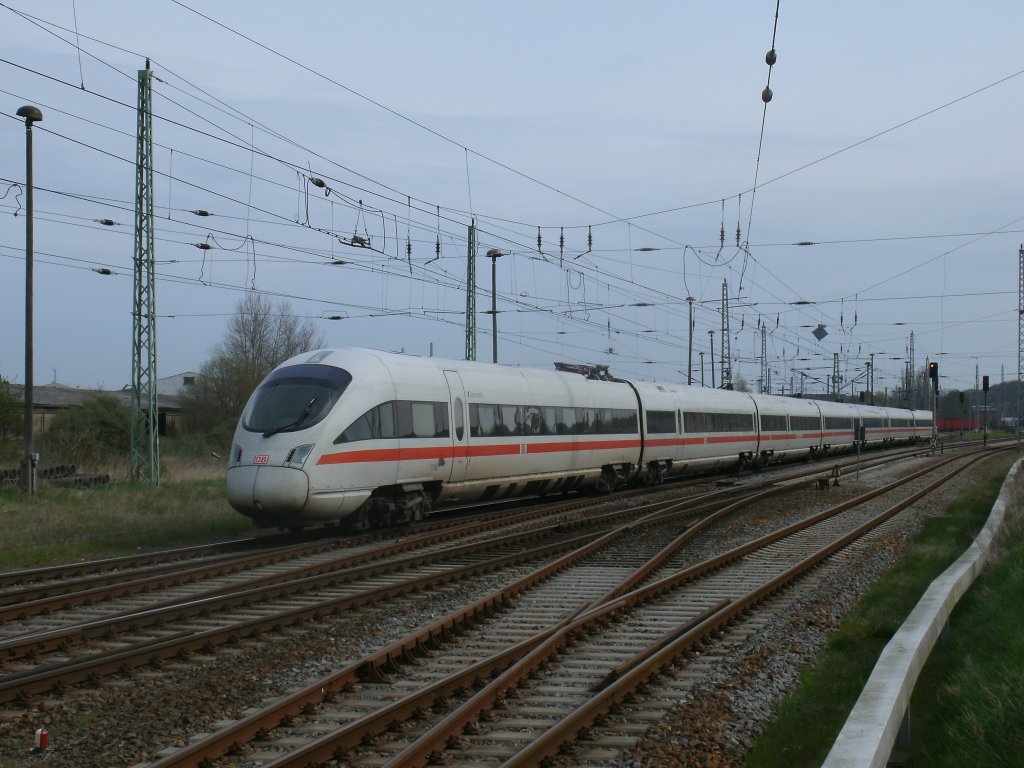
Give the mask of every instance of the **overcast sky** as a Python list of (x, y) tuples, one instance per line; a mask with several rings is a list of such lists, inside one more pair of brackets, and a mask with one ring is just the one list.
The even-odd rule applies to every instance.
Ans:
[[(774, 389), (822, 391), (836, 352), (849, 389), (862, 389), (865, 364), (874, 353), (877, 391), (898, 386), (913, 330), (916, 367), (938, 358), (945, 389), (974, 388), (975, 374), (1017, 377), (1018, 249), (1024, 238), (1021, 132), (1024, 121), (1024, 6), (1019, 2), (780, 2), (772, 2), (270, 2), (4, 0), (0, 2), (0, 376), (24, 381), (25, 128), (15, 113), (22, 104), (39, 105), (45, 119), (35, 127), (35, 381), (118, 388), (131, 380), (137, 71), (153, 60), (158, 344), (159, 376), (200, 369), (246, 290), (260, 290), (318, 326), (331, 346), (364, 346), (461, 359), (465, 351), (467, 227), (478, 221), (477, 360), (491, 360), (491, 248), (496, 248), (499, 362), (546, 367), (556, 360), (609, 364), (618, 375), (665, 381), (687, 380), (687, 296), (694, 297), (693, 378), (711, 383), (710, 345), (721, 355), (721, 287), (728, 281), (732, 373), (758, 386), (763, 323)], [(772, 101), (762, 103), (773, 33), (779, 59), (771, 71)], [(353, 233), (369, 239), (370, 249), (351, 246)], [(819, 343), (811, 333), (821, 323), (829, 334)]]

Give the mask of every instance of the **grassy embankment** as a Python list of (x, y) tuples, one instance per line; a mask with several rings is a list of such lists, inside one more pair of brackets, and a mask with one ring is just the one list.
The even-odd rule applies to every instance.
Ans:
[[(910, 766), (1018, 766), (1024, 743), (1024, 613), (1018, 609), (1024, 590), (1024, 517), (1019, 500), (1011, 506), (1009, 531), (998, 564), (986, 571), (959, 604), (951, 620), (951, 640), (947, 646), (937, 646), (917, 686), (912, 702)], [(745, 762), (746, 768), (792, 768), (820, 766), (886, 643), (912, 609), (931, 581), (962, 553), (987, 519), (1013, 457), (993, 461), (981, 482), (960, 492), (944, 517), (929, 521), (909, 546), (901, 561), (878, 581), (832, 637), (816, 664), (804, 672), (800, 688), (785, 700), (779, 716), (759, 739)], [(1019, 496), (1024, 499), (1024, 481), (1018, 481)]]
[(162, 461), (161, 484), (158, 488), (117, 479), (112, 484), (85, 490), (61, 490), (41, 483), (38, 492), (30, 497), (17, 488), (0, 489), (0, 571), (129, 554), (137, 551), (214, 541), (253, 532), (251, 523), (228, 506), (225, 495), (223, 461), (211, 458), (198, 460), (169, 456)]

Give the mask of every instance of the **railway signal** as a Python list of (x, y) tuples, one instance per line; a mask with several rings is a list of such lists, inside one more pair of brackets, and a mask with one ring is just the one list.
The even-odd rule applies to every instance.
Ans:
[(983, 382), (983, 389), (984, 405), (983, 410), (984, 428), (983, 445), (987, 447), (988, 431), (988, 416), (987, 397), (989, 389), (989, 375), (984, 375), (982, 380)]
[(929, 377), (932, 381), (932, 409), (933, 417), (932, 440), (932, 449), (934, 450), (937, 440), (937, 409), (938, 387), (938, 361), (932, 361), (928, 363), (928, 373)]

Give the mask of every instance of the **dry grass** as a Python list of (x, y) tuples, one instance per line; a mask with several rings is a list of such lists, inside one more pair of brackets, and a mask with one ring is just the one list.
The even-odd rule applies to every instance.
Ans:
[[(202, 437), (172, 440), (161, 444), (161, 482), (159, 488), (127, 481), (128, 467), (123, 459), (108, 459), (100, 465), (79, 468), (79, 474), (108, 474), (112, 484), (87, 490), (64, 490), (51, 487), (41, 481), (38, 493), (30, 497), (16, 488), (0, 489), (0, 527), (3, 531), (3, 545), (0, 549), (0, 570), (38, 566), (128, 554), (133, 552), (237, 537), (253, 530), (250, 521), (233, 510), (225, 501), (226, 451), (211, 445), (214, 441)], [(0, 466), (17, 467), (21, 454), (21, 445), (8, 441), (0, 444)]]
[[(163, 471), (161, 485), (156, 489), (144, 484), (121, 482), (87, 490), (66, 490), (43, 487), (32, 497), (17, 489), (0, 490), (0, 524), (4, 532), (4, 544), (0, 551), (0, 570), (29, 567), (128, 554), (133, 552), (235, 537), (253, 531), (251, 523), (228, 505), (225, 498), (222, 464), (218, 463), (218, 479), (209, 479), (210, 470), (195, 466)], [(206, 475), (207, 479), (176, 479), (190, 473), (196, 476)]]
[[(161, 472), (161, 480), (170, 480), (176, 482), (211, 480), (223, 480), (226, 473), (226, 460), (218, 455), (212, 454), (200, 455), (163, 452), (160, 459)], [(76, 467), (78, 474), (106, 474), (115, 482), (128, 480), (129, 469), (127, 460), (108, 460), (99, 463)], [(11, 467), (17, 466), (17, 461), (7, 462)]]
[(226, 476), (226, 459), (218, 456), (186, 456), (164, 455), (161, 462), (161, 476), (169, 478), (176, 482), (215, 480), (223, 483)]

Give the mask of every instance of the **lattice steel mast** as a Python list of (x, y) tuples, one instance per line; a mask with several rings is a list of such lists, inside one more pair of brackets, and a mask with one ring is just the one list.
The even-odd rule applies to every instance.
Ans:
[(729, 310), (728, 290), (727, 281), (723, 279), (722, 292), (721, 342), (721, 388), (731, 390), (733, 386), (732, 379)]
[(465, 360), (476, 361), (476, 272), (475, 268), (477, 247), (475, 219), (468, 228), (467, 270), (466, 325)]
[(155, 281), (154, 277), (155, 251), (153, 183), (152, 72), (147, 58), (146, 69), (138, 71), (138, 97), (133, 319), (132, 400), (130, 464), (129, 471), (131, 479), (147, 481), (151, 486), (159, 486), (159, 430), (157, 392)]
[(911, 403), (911, 408), (916, 408), (920, 407), (920, 403), (919, 390), (915, 365), (915, 341), (914, 332), (911, 331), (909, 337), (909, 350), (908, 355), (909, 359), (910, 381), (910, 385), (912, 390)]

